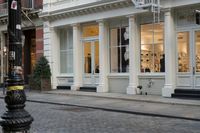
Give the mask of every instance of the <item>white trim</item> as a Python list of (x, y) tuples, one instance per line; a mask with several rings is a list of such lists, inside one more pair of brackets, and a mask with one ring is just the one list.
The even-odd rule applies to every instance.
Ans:
[(59, 75), (55, 77), (60, 78), (65, 78), (66, 76), (66, 78), (70, 77), (74, 77), (74, 75)]
[(141, 78), (165, 78), (165, 73), (160, 73), (156, 74), (139, 74), (138, 77)]
[(84, 37), (86, 38), (82, 37), (81, 40), (82, 44), (84, 42), (88, 42), (95, 41), (99, 40), (99, 37), (97, 36), (93, 36), (95, 37)]
[(129, 78), (129, 74), (127, 73), (128, 74), (124, 74), (118, 73), (120, 74), (108, 74), (108, 77), (112, 78), (110, 77), (115, 78)]

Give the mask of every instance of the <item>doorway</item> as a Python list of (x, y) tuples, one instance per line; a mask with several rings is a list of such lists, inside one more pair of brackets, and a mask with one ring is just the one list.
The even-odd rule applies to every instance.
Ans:
[(33, 29), (29, 29), (31, 30), (24, 30), (23, 33), (22, 42), (23, 47), (22, 58), (22, 62), (24, 69), (24, 80), (25, 84), (28, 84), (29, 80), (29, 76), (32, 74), (36, 61), (36, 41), (35, 30)]
[(180, 87), (184, 89), (200, 89), (200, 30), (185, 30), (177, 32), (177, 87)]
[(99, 41), (97, 40), (91, 40), (89, 41), (83, 41), (83, 50), (84, 63), (83, 68), (84, 66), (83, 70), (84, 68), (83, 72), (84, 72), (83, 76), (83, 80), (84, 86), (88, 86), (93, 87), (97, 86), (99, 78)]

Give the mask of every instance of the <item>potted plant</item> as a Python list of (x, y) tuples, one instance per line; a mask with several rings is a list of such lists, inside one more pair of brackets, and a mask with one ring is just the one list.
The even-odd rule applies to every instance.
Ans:
[(32, 79), (35, 85), (35, 90), (36, 88), (37, 90), (38, 86), (41, 91), (46, 91), (51, 90), (51, 73), (49, 63), (47, 59), (45, 59), (47, 58), (43, 56), (41, 57), (40, 57), (35, 66), (33, 73)]

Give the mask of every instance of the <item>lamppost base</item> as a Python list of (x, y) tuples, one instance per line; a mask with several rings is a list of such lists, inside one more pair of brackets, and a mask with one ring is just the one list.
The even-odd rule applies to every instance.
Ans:
[(5, 102), (7, 103), (7, 107), (8, 109), (1, 117), (2, 119), (0, 123), (2, 127), (2, 131), (5, 133), (11, 133), (20, 132), (25, 133), (29, 131), (31, 123), (32, 123), (33, 119), (29, 113), (24, 109), (25, 105), (26, 96), (25, 95), (24, 90), (13, 90), (11, 91), (7, 91), (7, 94), (5, 98)]

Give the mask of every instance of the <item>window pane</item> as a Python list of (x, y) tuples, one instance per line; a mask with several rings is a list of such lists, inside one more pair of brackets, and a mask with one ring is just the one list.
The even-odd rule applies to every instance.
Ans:
[(153, 52), (152, 46), (154, 45), (150, 44), (145, 44), (141, 45), (141, 68), (142, 70), (140, 71), (145, 72), (151, 72), (152, 69), (153, 71), (153, 63), (152, 65), (153, 61), (153, 57), (152, 50)]
[(121, 27), (123, 28), (119, 28), (111, 29), (110, 35), (111, 39), (110, 46), (111, 68), (111, 72), (114, 73), (118, 73), (116, 72), (123, 73), (128, 72), (129, 70), (129, 34), (128, 27)]
[(120, 72), (129, 72), (129, 47), (130, 46), (126, 45), (121, 48), (121, 54), (122, 52), (121, 56), (123, 57), (121, 57), (122, 63), (121, 61), (122, 67), (122, 71)]
[(129, 29), (128, 27), (125, 27), (121, 28), (121, 43), (122, 47), (121, 51), (122, 49), (121, 54), (122, 52), (121, 56), (122, 54), (121, 60), (122, 58), (122, 72), (129, 72)]
[(178, 72), (189, 72), (189, 61), (190, 63), (189, 58), (190, 54), (189, 50), (190, 52), (189, 45), (189, 32), (179, 32), (177, 38), (178, 36), (177, 40), (178, 38)]
[(73, 32), (72, 28), (70, 29), (68, 29), (68, 38), (67, 49), (73, 49)]
[(88, 37), (97, 36), (99, 35), (99, 26), (97, 25), (91, 25), (89, 26), (84, 26), (83, 28), (83, 32), (82, 36), (84, 37)]
[(73, 36), (72, 29), (61, 29), (60, 32), (60, 73), (73, 73), (73, 51), (72, 53), (73, 49)]
[(196, 47), (196, 72), (200, 72), (200, 31), (196, 31), (195, 33), (196, 39), (195, 37)]
[(163, 52), (163, 45), (159, 43), (154, 45), (154, 49), (155, 53), (154, 51), (154, 58), (153, 56), (154, 62), (154, 72), (165, 72), (165, 56)]
[(121, 28), (121, 45), (129, 45), (129, 28), (127, 27), (123, 28)]
[(119, 45), (118, 44), (118, 33), (117, 29), (111, 29), (111, 31), (110, 35), (111, 33), (110, 37), (111, 39), (110, 38), (111, 42), (111, 47)]
[(67, 30), (65, 29), (61, 30), (60, 31), (60, 49), (62, 50), (66, 50), (67, 48)]
[(119, 62), (118, 55), (118, 51), (119, 53), (118, 47), (112, 47), (111, 50), (111, 72), (116, 73), (120, 71), (120, 65), (118, 68), (118, 60)]
[(163, 31), (163, 23), (158, 23), (160, 24), (149, 24), (141, 25), (141, 72), (165, 72), (165, 61), (164, 56)]
[(96, 41), (94, 46), (95, 48), (95, 73), (99, 73), (99, 43), (100, 42)]
[(62, 73), (73, 73), (73, 52), (72, 51), (68, 51), (66, 52), (61, 52), (60, 55), (61, 62), (60, 71)]
[(85, 72), (83, 73), (92, 73), (92, 67), (91, 52), (91, 42), (85, 42), (84, 47), (84, 62), (85, 60), (84, 65), (84, 70)]

